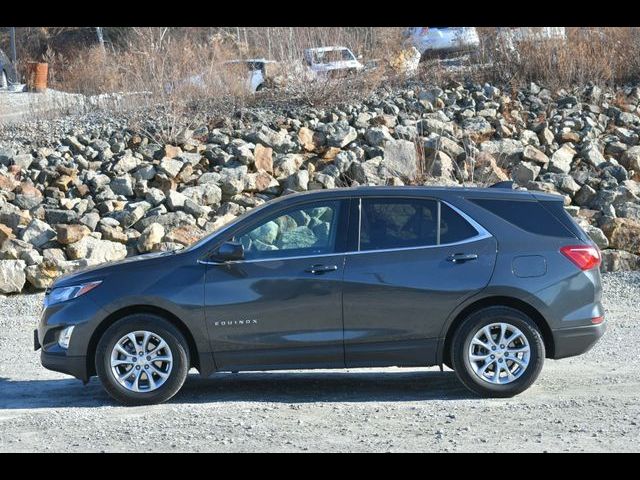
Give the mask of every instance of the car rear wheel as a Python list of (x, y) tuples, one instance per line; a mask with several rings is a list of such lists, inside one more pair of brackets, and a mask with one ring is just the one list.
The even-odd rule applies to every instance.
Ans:
[(524, 312), (508, 307), (490, 307), (474, 313), (465, 319), (456, 332), (452, 344), (452, 365), (462, 383), (470, 390), (482, 396), (495, 397), (511, 397), (527, 389), (537, 378), (542, 368), (545, 356), (545, 349), (542, 337), (535, 323)]
[(106, 391), (116, 400), (127, 405), (140, 405), (161, 403), (173, 397), (183, 385), (188, 372), (189, 364), (188, 345), (180, 331), (166, 320), (158, 316), (146, 314), (134, 314), (121, 319), (108, 328), (98, 343), (95, 361), (97, 373)]

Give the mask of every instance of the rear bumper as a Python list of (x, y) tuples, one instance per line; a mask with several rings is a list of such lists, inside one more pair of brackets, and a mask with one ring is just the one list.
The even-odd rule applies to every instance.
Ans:
[(552, 358), (559, 359), (579, 355), (584, 353), (591, 349), (602, 336), (606, 329), (606, 323), (602, 323), (598, 325), (591, 325), (559, 329), (553, 331), (554, 347), (554, 353)]
[(41, 355), (41, 364), (47, 369), (66, 374), (71, 375), (85, 382), (89, 380), (87, 372), (87, 364), (85, 356), (68, 356), (63, 353), (48, 353), (42, 350)]

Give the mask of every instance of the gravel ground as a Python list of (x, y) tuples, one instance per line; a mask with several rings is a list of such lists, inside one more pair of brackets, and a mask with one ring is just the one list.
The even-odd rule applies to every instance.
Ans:
[(181, 392), (170, 402), (159, 406), (126, 408), (113, 404), (95, 378), (86, 386), (69, 377), (42, 369), (37, 352), (32, 351), (32, 334), (42, 299), (42, 294), (0, 297), (0, 451), (501, 451), (640, 451), (640, 357), (635, 347), (640, 341), (637, 304), (640, 291), (640, 273), (605, 274), (604, 279), (608, 330), (602, 340), (584, 356), (558, 361), (547, 361), (536, 385), (514, 399), (478, 399), (467, 393), (450, 370), (440, 373), (438, 369), (363, 369), (332, 371), (220, 374), (204, 379), (192, 374)]

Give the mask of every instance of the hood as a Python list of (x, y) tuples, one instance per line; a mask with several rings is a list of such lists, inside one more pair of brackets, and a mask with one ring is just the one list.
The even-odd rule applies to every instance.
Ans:
[(62, 287), (100, 279), (114, 271), (119, 270), (121, 266), (158, 259), (159, 258), (175, 255), (178, 251), (171, 251), (167, 252), (156, 252), (129, 257), (117, 261), (109, 262), (83, 268), (62, 276), (55, 280), (50, 288)]

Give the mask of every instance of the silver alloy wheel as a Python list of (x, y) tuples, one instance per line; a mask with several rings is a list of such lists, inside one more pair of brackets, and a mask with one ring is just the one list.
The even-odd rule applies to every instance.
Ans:
[(173, 364), (172, 352), (165, 340), (155, 333), (147, 331), (135, 331), (127, 334), (117, 341), (111, 353), (111, 370), (117, 382), (128, 390), (135, 392), (151, 392), (161, 387), (170, 376)]
[(530, 348), (528, 340), (521, 330), (508, 323), (501, 322), (487, 325), (478, 330), (472, 338), (468, 351), (469, 362), (478, 377), (491, 384), (508, 384), (518, 379), (527, 369), (530, 357)]

